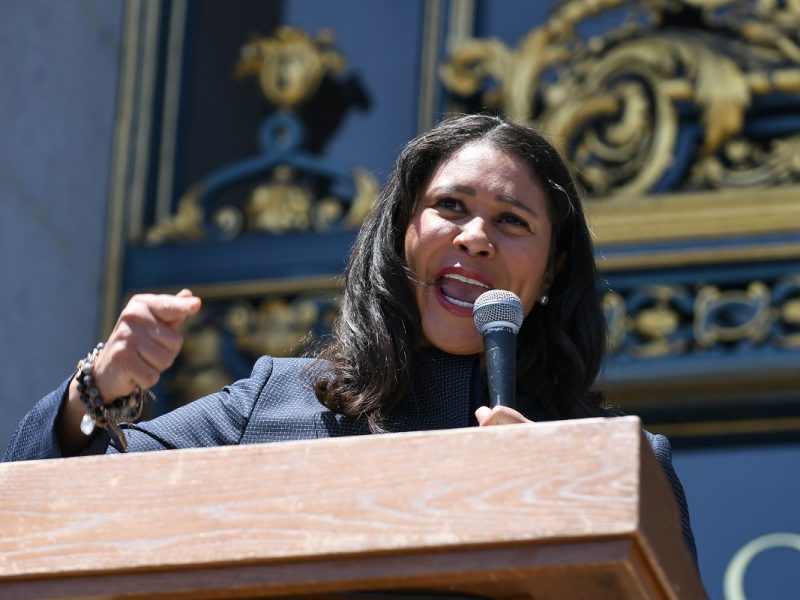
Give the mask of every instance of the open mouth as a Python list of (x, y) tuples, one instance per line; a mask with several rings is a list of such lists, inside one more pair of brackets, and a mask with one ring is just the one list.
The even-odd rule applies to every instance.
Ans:
[(445, 300), (460, 308), (466, 309), (471, 311), (475, 301), (482, 293), (492, 288), (488, 285), (475, 279), (454, 273), (446, 273), (439, 278), (437, 283), (440, 291)]

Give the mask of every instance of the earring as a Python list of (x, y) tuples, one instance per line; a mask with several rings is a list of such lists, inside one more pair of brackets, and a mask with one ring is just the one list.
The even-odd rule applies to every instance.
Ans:
[(543, 306), (548, 304), (549, 300), (549, 296), (548, 294), (544, 294), (538, 299), (539, 304)]

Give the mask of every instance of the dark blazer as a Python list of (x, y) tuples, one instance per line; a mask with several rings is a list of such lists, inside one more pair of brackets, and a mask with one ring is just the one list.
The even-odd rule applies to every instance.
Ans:
[[(311, 359), (276, 359), (266, 356), (258, 360), (250, 377), (151, 421), (124, 425), (129, 451), (144, 451), (286, 441), (369, 434), (365, 421), (349, 419), (330, 411), (317, 400), (311, 385), (325, 364)], [(415, 362), (415, 381), (409, 400), (387, 418), (387, 429), (396, 432), (467, 427), (476, 424), (473, 411), (484, 402), (484, 390), (477, 358), (450, 355), (434, 350), (418, 352)], [(4, 456), (4, 462), (61, 457), (61, 452), (55, 433), (55, 421), (69, 385), (68, 379), (57, 389), (39, 401), (20, 423)], [(670, 444), (666, 437), (645, 432), (655, 455), (671, 485), (681, 516), (683, 537), (696, 564), (697, 557), (684, 491), (672, 465)], [(102, 430), (83, 454), (117, 453), (118, 449), (111, 445), (107, 434)], [(520, 411), (533, 420), (548, 420), (529, 402), (521, 397), (518, 401)]]

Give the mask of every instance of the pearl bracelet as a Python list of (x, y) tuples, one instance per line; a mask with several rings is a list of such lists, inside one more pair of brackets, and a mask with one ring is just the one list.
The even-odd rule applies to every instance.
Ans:
[(91, 435), (96, 427), (107, 429), (113, 441), (124, 451), (127, 447), (127, 441), (123, 432), (118, 425), (119, 422), (131, 422), (137, 420), (141, 415), (144, 403), (148, 396), (155, 398), (151, 391), (137, 387), (131, 394), (116, 399), (109, 405), (105, 404), (95, 384), (94, 375), (94, 366), (97, 358), (105, 344), (99, 342), (96, 347), (83, 359), (78, 363), (76, 377), (79, 396), (87, 411), (82, 420), (80, 426), (81, 431), (87, 436)]

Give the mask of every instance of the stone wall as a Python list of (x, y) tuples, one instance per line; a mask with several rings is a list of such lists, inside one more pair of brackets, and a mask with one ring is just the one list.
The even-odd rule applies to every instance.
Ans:
[(77, 361), (97, 340), (105, 251), (106, 212), (111, 169), (124, 4), (122, 0), (76, 0), (62, 3), (45, 0), (6, 0), (0, 9), (0, 182), (0, 400), (0, 448), (5, 448), (20, 418), (39, 397), (56, 387), (67, 377)]

